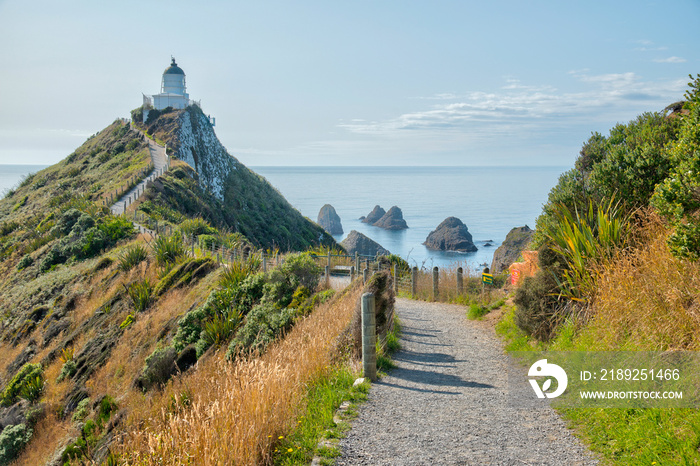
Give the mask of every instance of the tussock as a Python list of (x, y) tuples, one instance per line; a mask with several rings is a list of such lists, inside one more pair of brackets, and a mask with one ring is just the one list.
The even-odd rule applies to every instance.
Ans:
[(668, 229), (655, 215), (650, 215), (640, 232), (639, 248), (618, 257), (601, 265), (597, 271), (597, 292), (595, 297), (592, 320), (586, 330), (599, 340), (601, 347), (612, 349), (658, 350), (675, 349), (700, 350), (700, 263), (679, 259), (672, 255), (667, 245)]
[(337, 352), (338, 338), (349, 324), (362, 288), (356, 287), (347, 293), (321, 306), (308, 317), (299, 322), (284, 339), (273, 345), (260, 357), (226, 362), (223, 350), (204, 358), (192, 372), (173, 382), (139, 412), (133, 413), (130, 420), (132, 429), (123, 440), (120, 449), (123, 460), (130, 464), (188, 464), (207, 465), (230, 464), (242, 465), (267, 464), (272, 460), (270, 454), (280, 436), (284, 436), (303, 407), (302, 401), (308, 385), (332, 363)]

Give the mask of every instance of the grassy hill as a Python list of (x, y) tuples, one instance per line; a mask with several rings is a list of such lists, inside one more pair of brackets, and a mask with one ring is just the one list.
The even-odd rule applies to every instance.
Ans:
[[(299, 214), (271, 185), (226, 153), (198, 108), (163, 114), (144, 129), (167, 143), (174, 156), (188, 151), (165, 175), (148, 185), (145, 193), (124, 218), (111, 215), (108, 202), (114, 193), (131, 187), (150, 165), (149, 151), (141, 132), (120, 119), (90, 138), (65, 160), (27, 177), (0, 202), (0, 355), (0, 466), (19, 456), (19, 464), (62, 464), (67, 461), (112, 461), (113, 440), (134, 427), (129, 416), (144, 416), (150, 400), (162, 404), (160, 387), (214, 352), (225, 363), (254, 348), (261, 351), (333, 293), (317, 289), (320, 269), (307, 254), (288, 254), (283, 265), (266, 272), (260, 270), (259, 249), (302, 250), (318, 244), (336, 245), (322, 229)], [(183, 238), (195, 235), (210, 242), (245, 244), (252, 256), (239, 259), (224, 270), (211, 256), (189, 257)], [(129, 218), (137, 211), (145, 222), (155, 221), (171, 226), (172, 235), (155, 239), (137, 234)], [(184, 118), (193, 118), (186, 133), (179, 130)]]

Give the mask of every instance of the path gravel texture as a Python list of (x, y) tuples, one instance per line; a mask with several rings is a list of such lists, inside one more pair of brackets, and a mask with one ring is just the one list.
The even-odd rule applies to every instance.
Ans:
[(348, 465), (598, 465), (597, 460), (571, 433), (557, 414), (547, 405), (535, 410), (521, 409), (510, 398), (509, 374), (522, 374), (522, 383), (527, 385), (527, 368), (520, 366), (503, 352), (502, 344), (490, 325), (466, 319), (466, 308), (454, 305), (397, 299), (397, 312), (402, 323), (402, 349), (393, 356), (397, 367), (372, 385), (368, 402), (363, 404), (348, 436), (339, 443), (342, 453), (336, 464)]

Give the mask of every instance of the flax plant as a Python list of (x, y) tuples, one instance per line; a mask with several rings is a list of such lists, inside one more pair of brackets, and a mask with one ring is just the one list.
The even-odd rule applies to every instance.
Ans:
[(591, 296), (595, 290), (595, 277), (591, 270), (594, 262), (603, 258), (610, 259), (618, 249), (624, 245), (627, 236), (629, 216), (621, 213), (619, 203), (612, 199), (605, 205), (589, 200), (587, 210), (580, 211), (576, 206), (573, 212), (563, 203), (555, 204), (554, 209), (555, 222), (544, 233), (554, 251), (560, 254), (567, 261), (561, 277), (556, 277), (561, 295), (574, 301), (585, 302), (587, 296)]

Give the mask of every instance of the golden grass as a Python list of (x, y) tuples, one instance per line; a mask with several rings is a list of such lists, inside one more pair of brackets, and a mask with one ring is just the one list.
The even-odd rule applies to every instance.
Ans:
[(64, 445), (77, 435), (77, 429), (71, 423), (70, 419), (64, 420), (58, 419), (55, 414), (50, 412), (38, 422), (34, 429), (34, 434), (31, 442), (22, 452), (12, 465), (20, 465), (33, 466), (47, 463), (49, 459), (54, 453), (58, 446)]
[(670, 252), (666, 242), (669, 231), (658, 218), (652, 215), (641, 229), (638, 249), (626, 252), (600, 266), (597, 271), (597, 292), (595, 296), (591, 320), (584, 333), (599, 340), (600, 348), (648, 350), (684, 349), (689, 350), (700, 350), (700, 263), (675, 258)]
[[(129, 421), (131, 428), (118, 449), (123, 459), (129, 464), (185, 464), (208, 465), (234, 464), (239, 465), (270, 464), (270, 454), (279, 437), (286, 434), (303, 408), (303, 398), (309, 384), (331, 364), (336, 353), (338, 338), (348, 326), (361, 293), (361, 288), (357, 286), (348, 293), (323, 305), (296, 325), (285, 338), (272, 346), (260, 357), (227, 362), (222, 350), (202, 359), (194, 370), (173, 382), (160, 394), (144, 401), (139, 411), (132, 412)], [(183, 393), (191, 393), (192, 404), (177, 410), (171, 407), (171, 399), (180, 399)]]

